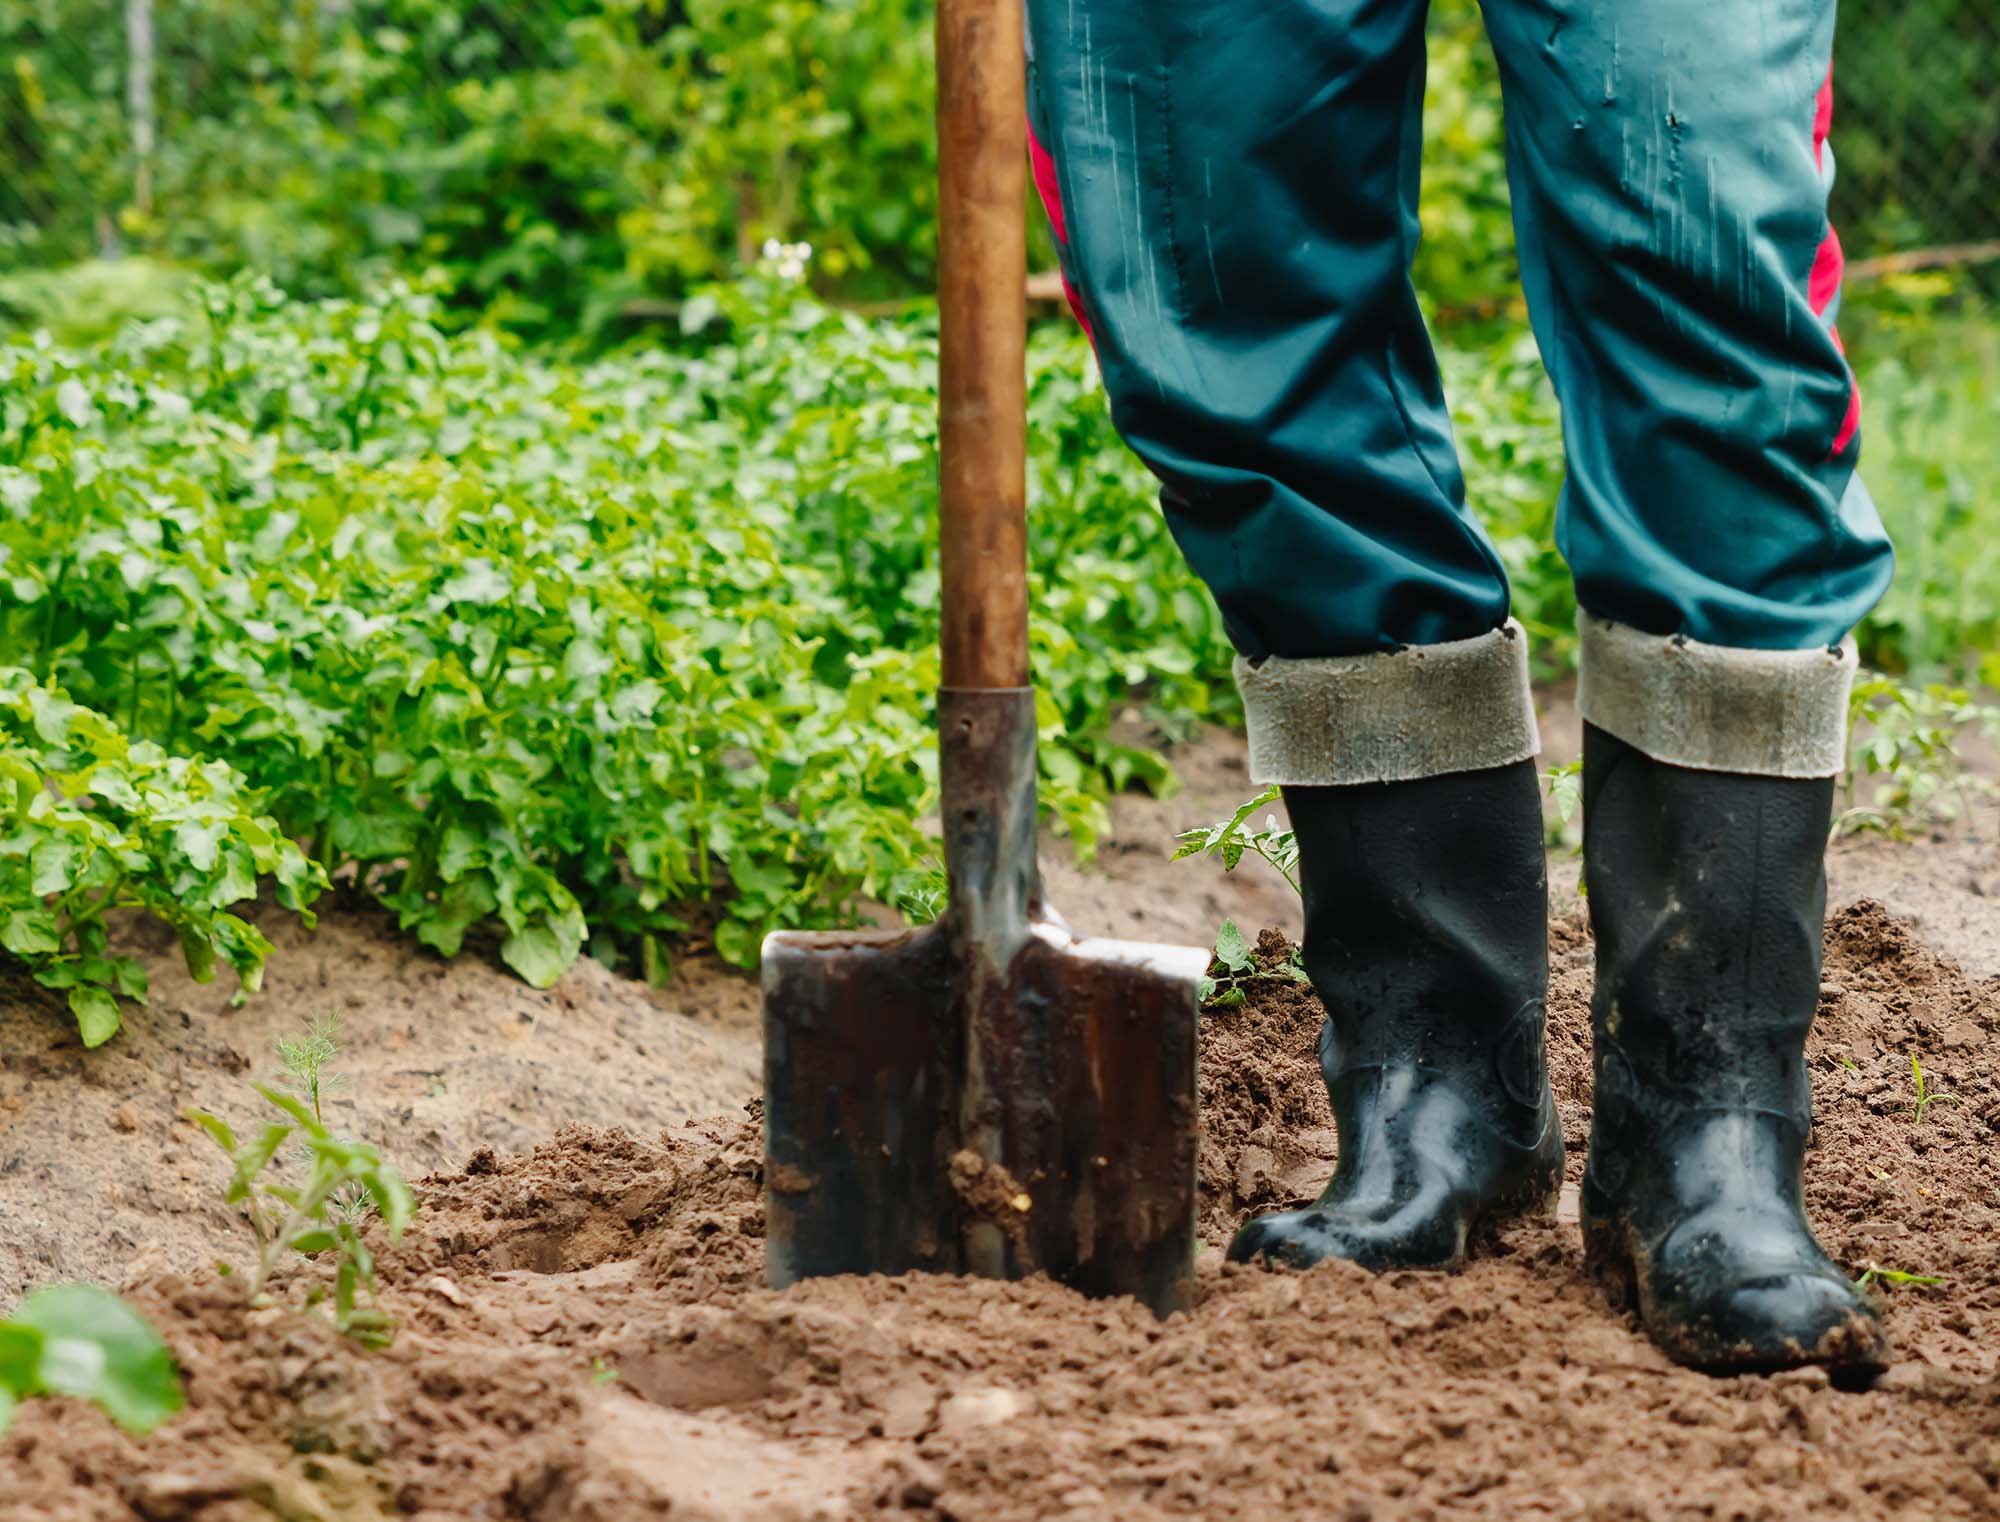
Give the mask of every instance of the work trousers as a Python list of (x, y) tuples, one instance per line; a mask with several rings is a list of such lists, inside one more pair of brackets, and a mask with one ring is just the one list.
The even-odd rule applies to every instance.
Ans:
[[(1476, 768), (1535, 753), (1524, 649), (1500, 560), (1467, 502), (1439, 374), (1409, 275), (1416, 240), (1426, 6), (1419, 0), (1028, 0), (1032, 170), (1053, 227), (1073, 307), (1092, 335), (1119, 432), (1159, 477), (1170, 531), (1217, 600), (1239, 655), (1255, 766), (1262, 780), (1325, 785)], [(1827, 217), (1834, 0), (1486, 0), (1486, 20), (1500, 66), (1514, 228), (1530, 318), (1560, 404), (1568, 467), (1555, 530), (1582, 608), (1584, 715), (1660, 759), (1727, 770), (1822, 776), (1836, 769), (1855, 625), (1888, 585), (1892, 551), (1856, 469), (1861, 405), (1835, 327), (1842, 254)]]

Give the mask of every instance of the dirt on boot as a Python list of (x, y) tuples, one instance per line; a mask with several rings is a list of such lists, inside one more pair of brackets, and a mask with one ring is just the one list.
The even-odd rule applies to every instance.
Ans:
[[(1318, 1003), (1291, 979), (1260, 979), (1247, 1006), (1204, 1016), (1199, 1303), (1162, 1323), (1131, 1302), (1091, 1302), (1044, 1281), (1004, 1284), (949, 1277), (821, 1280), (776, 1293), (762, 1287), (761, 1150), (755, 1118), (675, 1128), (653, 1140), (578, 1126), (517, 1157), (479, 1151), (462, 1171), (424, 1180), (418, 1224), (382, 1261), (385, 1303), (402, 1325), (394, 1347), (371, 1356), (291, 1310), (245, 1311), (233, 1285), (210, 1274), (146, 1274), (126, 1287), (187, 1368), (190, 1410), (142, 1442), (72, 1401), (30, 1402), (0, 1446), (0, 1518), (8, 1522), (259, 1522), (283, 1518), (635, 1522), (642, 1518), (1254, 1519), (1988, 1518), (2000, 1513), (2000, 1211), (1995, 1208), (2000, 982), (1971, 981), (1873, 903), (1833, 916), (1812, 1062), (1818, 1130), (1806, 1163), (1810, 1211), (1828, 1249), (1846, 1266), (1939, 1276), (1940, 1285), (1878, 1284), (1899, 1362), (1872, 1392), (1834, 1390), (1822, 1370), (1716, 1379), (1672, 1365), (1584, 1274), (1574, 1217), (1502, 1226), (1461, 1274), (1369, 1274), (1336, 1262), (1303, 1274), (1222, 1264), (1221, 1251), (1244, 1212), (1307, 1198), (1332, 1168), (1332, 1138), (1314, 1053)], [(1549, 1060), (1577, 1170), (1588, 1127), (1590, 937), (1579, 910), (1554, 925)], [(1913, 1053), (1933, 1094), (1917, 1119)], [(1290, 949), (1266, 936), (1259, 959), (1274, 967)]]

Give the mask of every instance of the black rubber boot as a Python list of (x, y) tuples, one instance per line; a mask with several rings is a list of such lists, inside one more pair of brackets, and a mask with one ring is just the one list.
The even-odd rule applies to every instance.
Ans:
[(1636, 1306), (1648, 1333), (1678, 1362), (1717, 1371), (1762, 1370), (1816, 1362), (1863, 1381), (1884, 1364), (1886, 1347), (1874, 1308), (1817, 1245), (1802, 1209), (1802, 1160), (1810, 1123), (1810, 1090), (1803, 1049), (1818, 997), (1826, 887), (1823, 863), (1835, 782), (1698, 771), (1663, 764), (1591, 726), (1584, 747), (1585, 877), (1596, 944), (1594, 1121), (1581, 1207), (1587, 1262), (1619, 1299)]
[(1563, 1142), (1546, 1075), (1547, 900), (1539, 785), (1533, 762), (1399, 783), (1284, 790), (1299, 845), (1305, 913), (1304, 964), (1329, 1013), (1318, 1046), (1339, 1137), (1337, 1172), (1316, 1206), (1255, 1218), (1238, 1233), (1229, 1255), (1238, 1261), (1263, 1255), (1299, 1268), (1337, 1257), (1374, 1269), (1457, 1266), (1464, 1259), (1468, 1237), (1483, 1220), (1540, 1207), (1552, 1210), (1563, 1172)]

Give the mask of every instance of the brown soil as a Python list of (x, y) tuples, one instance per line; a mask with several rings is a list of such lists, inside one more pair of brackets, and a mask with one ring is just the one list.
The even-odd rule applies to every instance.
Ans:
[[(1229, 1267), (1203, 1252), (1198, 1306), (1161, 1324), (1131, 1303), (1089, 1302), (1045, 1282), (1008, 1285), (947, 1278), (818, 1281), (778, 1294), (761, 1287), (760, 1159), (754, 1120), (674, 1127), (654, 1140), (578, 1125), (523, 1156), (478, 1152), (464, 1170), (425, 1180), (418, 1226), (384, 1261), (387, 1303), (403, 1324), (393, 1349), (369, 1356), (297, 1313), (246, 1310), (212, 1273), (142, 1272), (127, 1287), (186, 1365), (191, 1409), (144, 1443), (67, 1401), (28, 1406), (0, 1446), (3, 1522), (226, 1522), (302, 1518), (626, 1522), (644, 1518), (1131, 1518), (1980, 1518), (2000, 1515), (2000, 1214), (1993, 1204), (2000, 984), (1974, 982), (1873, 901), (1835, 914), (1813, 1061), (1819, 1125), (1807, 1172), (1812, 1211), (1836, 1257), (1944, 1277), (1944, 1285), (1881, 1291), (1900, 1361), (1871, 1393), (1840, 1392), (1818, 1372), (1716, 1380), (1669, 1365), (1583, 1274), (1573, 1224), (1543, 1219), (1504, 1227), (1462, 1275), (1368, 1274), (1336, 1264), (1303, 1275)], [(1203, 1052), (1205, 1242), (1216, 1249), (1246, 1207), (1297, 1198), (1327, 1167), (1324, 1098), (1313, 1093), (1311, 998), (1275, 979), (1249, 1009), (1209, 1017)], [(1568, 1136), (1580, 1144), (1587, 1122), (1588, 929), (1574, 914), (1554, 926), (1550, 1048)], [(1948, 1098), (1912, 1119), (1911, 1053)]]
[(182, 1113), (191, 1104), (217, 1111), (234, 1124), (255, 1116), (250, 1080), (272, 1074), (272, 1037), (298, 1034), (310, 1017), (331, 1011), (340, 1017), (341, 1070), (352, 1080), (329, 1098), (328, 1120), (338, 1131), (374, 1141), (411, 1173), (456, 1167), (479, 1147), (522, 1150), (574, 1120), (642, 1129), (741, 1105), (759, 1085), (756, 989), (749, 981), (699, 958), (683, 961), (661, 994), (585, 959), (552, 990), (537, 992), (494, 963), (469, 954), (447, 964), (395, 932), (387, 916), (331, 912), (310, 935), (274, 914), (262, 922), (275, 944), (262, 993), (233, 1009), (234, 982), (198, 985), (188, 977), (172, 937), (128, 926), (123, 947), (142, 956), (152, 981), (151, 1005), (126, 1012), (126, 1030), (102, 1049), (84, 1052), (63, 1002), (16, 973), (0, 979), (0, 1309), (30, 1285), (60, 1279), (114, 1277), (136, 1261), (182, 1270), (205, 1264), (234, 1247), (241, 1229), (218, 1198), (219, 1154)]

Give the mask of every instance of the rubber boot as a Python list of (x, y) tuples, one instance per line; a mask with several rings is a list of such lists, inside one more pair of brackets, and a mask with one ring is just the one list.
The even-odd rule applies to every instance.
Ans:
[(1455, 1267), (1463, 1261), (1469, 1236), (1486, 1219), (1554, 1204), (1563, 1171), (1563, 1142), (1546, 1075), (1547, 896), (1539, 786), (1532, 760), (1496, 768), (1401, 782), (1284, 790), (1299, 848), (1305, 913), (1303, 961), (1328, 1013), (1318, 1047), (1339, 1137), (1337, 1171), (1317, 1205), (1254, 1219), (1238, 1233), (1229, 1254), (1238, 1261), (1264, 1256), (1299, 1268), (1337, 1257), (1374, 1269)]
[(1717, 1371), (1763, 1370), (1815, 1362), (1863, 1381), (1884, 1364), (1886, 1347), (1876, 1311), (1816, 1243), (1802, 1208), (1802, 1163), (1810, 1122), (1810, 1089), (1803, 1051), (1818, 997), (1826, 887), (1823, 863), (1835, 781), (1698, 771), (1662, 763), (1589, 725), (1584, 746), (1585, 877), (1596, 943), (1594, 1120), (1580, 1207), (1588, 1264), (1618, 1299), (1635, 1306), (1651, 1338), (1680, 1363)]

